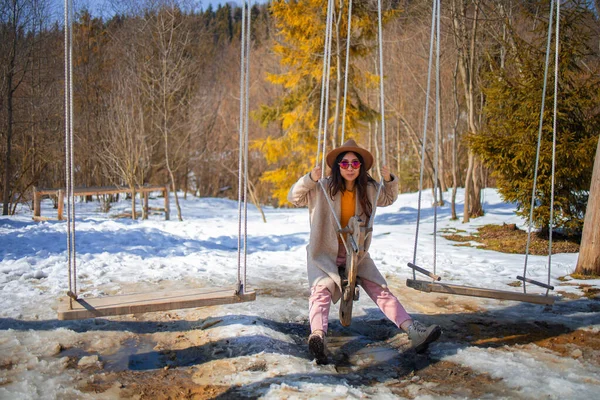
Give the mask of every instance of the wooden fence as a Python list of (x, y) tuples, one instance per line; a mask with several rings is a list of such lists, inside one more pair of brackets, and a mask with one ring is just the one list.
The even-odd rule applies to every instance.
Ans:
[[(37, 188), (33, 187), (33, 193), (34, 213), (33, 220), (47, 220), (51, 218), (41, 217), (41, 200), (44, 195), (51, 196), (56, 196), (58, 201), (58, 220), (64, 220), (64, 198), (66, 194), (66, 190), (62, 188), (55, 189), (51, 188), (47, 189)], [(149, 211), (148, 202), (148, 194), (151, 192), (161, 191), (164, 197), (164, 208), (154, 209), (165, 213), (165, 220), (169, 220), (170, 216), (169, 201), (169, 189), (168, 185), (162, 186), (143, 186), (135, 187), (135, 193), (142, 193), (143, 199), (142, 218), (146, 219)], [(104, 187), (74, 188), (74, 196), (87, 196), (126, 193), (133, 194), (131, 188), (127, 187), (108, 186)], [(132, 218), (136, 214), (132, 212)]]

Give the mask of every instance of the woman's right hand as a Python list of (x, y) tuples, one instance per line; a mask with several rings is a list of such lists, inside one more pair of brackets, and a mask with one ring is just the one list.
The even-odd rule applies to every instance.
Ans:
[(313, 181), (317, 182), (322, 176), (322, 170), (320, 166), (318, 166), (314, 168), (313, 169), (310, 173), (310, 176)]

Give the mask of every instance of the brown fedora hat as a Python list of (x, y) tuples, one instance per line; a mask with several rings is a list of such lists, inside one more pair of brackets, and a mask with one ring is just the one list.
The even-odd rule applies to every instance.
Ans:
[(326, 155), (326, 159), (327, 165), (331, 168), (336, 159), (339, 154), (349, 152), (353, 152), (360, 155), (363, 159), (365, 171), (368, 171), (371, 167), (373, 163), (373, 156), (369, 151), (364, 148), (359, 146), (353, 139), (350, 139), (341, 146), (332, 150)]

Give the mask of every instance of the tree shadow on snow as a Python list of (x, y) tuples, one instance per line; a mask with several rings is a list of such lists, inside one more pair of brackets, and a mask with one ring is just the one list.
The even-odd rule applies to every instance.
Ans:
[[(412, 225), (416, 224), (417, 218), (417, 208), (411, 207), (401, 207), (395, 211), (376, 214), (374, 226), (385, 225)], [(499, 203), (491, 204), (484, 202), (482, 206), (486, 214), (493, 214), (499, 216), (504, 216), (509, 217), (515, 215), (515, 204)], [(426, 207), (422, 207), (420, 213), (420, 221), (425, 223), (429, 222), (433, 222), (435, 215), (435, 209), (431, 206)], [(446, 201), (445, 205), (437, 209), (437, 219), (451, 219), (451, 211), (450, 202)], [(462, 215), (464, 211), (464, 205), (461, 203), (456, 203), (456, 211), (457, 215)]]
[[(155, 228), (137, 228), (130, 230), (126, 229), (111, 231), (78, 230), (77, 235), (77, 247), (79, 255), (95, 254), (117, 254), (124, 253), (145, 259), (156, 257), (170, 257), (185, 256), (198, 252), (211, 252), (215, 251), (232, 252), (238, 252), (238, 237), (235, 231), (230, 235), (213, 237), (203, 240), (194, 239), (170, 234)], [(39, 256), (42, 251), (45, 257), (55, 255), (62, 255), (66, 253), (65, 232), (41, 230), (31, 230), (25, 235), (7, 235), (2, 238), (3, 245), (0, 251), (0, 259), (9, 260), (16, 260), (31, 256)], [(251, 254), (257, 251), (287, 251), (294, 247), (300, 246), (306, 243), (306, 234), (288, 234), (284, 235), (251, 236), (247, 237), (247, 253)]]

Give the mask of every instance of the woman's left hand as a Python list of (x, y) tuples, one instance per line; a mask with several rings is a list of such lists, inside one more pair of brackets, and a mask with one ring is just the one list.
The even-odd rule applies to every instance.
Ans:
[(382, 176), (386, 182), (390, 182), (392, 180), (390, 170), (386, 165), (383, 165), (381, 168), (381, 172)]

